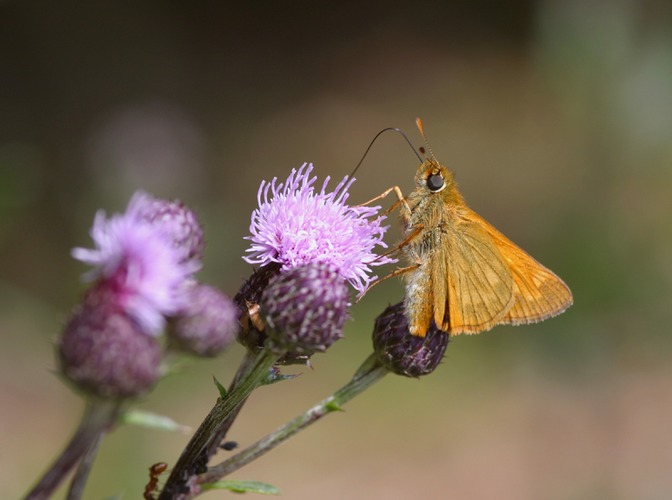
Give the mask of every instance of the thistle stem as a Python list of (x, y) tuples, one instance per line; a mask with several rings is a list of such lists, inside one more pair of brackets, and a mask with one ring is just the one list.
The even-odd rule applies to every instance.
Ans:
[(66, 500), (77, 500), (81, 499), (94, 461), (104, 436), (104, 430), (98, 436), (91, 446), (86, 452), (80, 461), (71, 481)]
[(353, 377), (346, 385), (305, 412), (288, 422), (254, 444), (221, 463), (211, 468), (205, 473), (199, 476), (199, 483), (209, 483), (217, 480), (240, 468), (268, 452), (297, 433), (331, 412), (339, 411), (343, 405), (364, 391), (388, 373), (387, 369), (380, 365), (372, 354), (360, 367)]
[[(230, 412), (222, 422), (206, 448), (206, 451), (208, 459), (214, 455), (217, 451), (220, 443), (224, 440), (229, 430), (239, 413), (247, 399), (247, 396), (234, 410)], [(228, 389), (229, 392), (233, 391), (236, 386), (239, 382), (248, 372), (255, 361), (255, 355), (247, 350), (245, 357), (241, 363)]]
[(70, 471), (95, 444), (98, 440), (115, 422), (121, 410), (121, 404), (117, 402), (95, 400), (88, 402), (78, 428), (68, 444), (61, 454), (32, 489), (24, 498), (28, 500), (49, 498)]
[(262, 385), (267, 378), (270, 370), (282, 354), (276, 354), (267, 349), (262, 349), (256, 356), (246, 371), (233, 386), (226, 396), (218, 399), (215, 405), (195, 433), (175, 465), (159, 497), (160, 500), (168, 500), (173, 498), (178, 494), (186, 491), (186, 484), (190, 477), (197, 474), (199, 469), (206, 466), (207, 460), (203, 463), (204, 452), (215, 436), (219, 434), (222, 427), (230, 425), (230, 417), (245, 400), (253, 390)]

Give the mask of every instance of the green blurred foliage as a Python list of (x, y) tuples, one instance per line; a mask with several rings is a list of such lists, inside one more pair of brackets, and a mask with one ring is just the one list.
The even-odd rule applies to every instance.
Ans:
[[(672, 123), (672, 10), (666, 1), (499, 1), (413, 2), (402, 13), (387, 2), (325, 5), (310, 2), (244, 5), (224, 2), (0, 2), (0, 373), (0, 494), (14, 499), (43, 471), (72, 432), (83, 408), (80, 399), (55, 377), (52, 342), (84, 286), (78, 280), (84, 269), (69, 257), (71, 247), (89, 245), (88, 229), (96, 210), (120, 211), (135, 189), (185, 201), (203, 217), (208, 243), (203, 279), (233, 294), (251, 270), (240, 258), (259, 183), (312, 160), (320, 177), (339, 179), (355, 166), (372, 137), (384, 127), (399, 126), (419, 145), (413, 119), (422, 116), (435, 155), (453, 169), (470, 206), (566, 280), (574, 292), (575, 305), (564, 315), (536, 326), (498, 328), (484, 335), (455, 339), (437, 373), (419, 381), (389, 377), (358, 401), (241, 471), (236, 478), (272, 482), (289, 498), (467, 498), (471, 499), (668, 498), (672, 495), (671, 309)], [(345, 338), (295, 380), (259, 390), (229, 436), (245, 446), (343, 384), (369, 352), (373, 318), (388, 304), (402, 299), (401, 283), (390, 279), (354, 307)], [(152, 462), (174, 462), (187, 438), (124, 426), (105, 440), (85, 497), (139, 497)], [(225, 383), (242, 355), (237, 346), (218, 360), (191, 363), (161, 383), (139, 406), (196, 427), (217, 396), (211, 375)], [(417, 159), (400, 138), (389, 134), (378, 141), (358, 173), (350, 201), (366, 201), (395, 183), (408, 193)]]

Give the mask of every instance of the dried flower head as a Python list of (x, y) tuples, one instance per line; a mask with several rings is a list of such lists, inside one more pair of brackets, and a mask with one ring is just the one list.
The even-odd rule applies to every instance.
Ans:
[(170, 224), (159, 224), (138, 218), (136, 208), (132, 207), (126, 213), (107, 218), (101, 210), (96, 215), (91, 232), (95, 249), (74, 248), (72, 252), (73, 257), (94, 267), (85, 277), (90, 280), (97, 279), (106, 283), (106, 287), (117, 292), (113, 302), (122, 307), (124, 312), (138, 321), (147, 334), (158, 335), (165, 324), (165, 316), (175, 315), (185, 304), (184, 294), (185, 286), (200, 265), (192, 260), (184, 260), (184, 250), (175, 246)]
[(241, 328), (238, 333), (238, 341), (250, 351), (255, 352), (263, 348), (266, 338), (264, 331), (265, 327), (260, 315), (259, 304), (263, 292), (266, 288), (270, 280), (280, 272), (280, 264), (275, 263), (271, 263), (256, 270), (242, 285), (233, 300), (238, 308), (239, 318)]
[(271, 279), (261, 298), (261, 312), (268, 326), (267, 331), (271, 349), (300, 354), (310, 355), (316, 352), (323, 352), (341, 337), (343, 325), (347, 316), (348, 293), (345, 281), (334, 269), (322, 263), (312, 263), (296, 267)]
[(408, 322), (404, 309), (404, 302), (387, 307), (377, 318), (374, 326), (373, 337), (374, 351), (379, 362), (389, 370), (396, 374), (411, 377), (417, 377), (431, 373), (438, 365), (442, 359), (449, 341), (448, 334), (440, 330), (432, 323), (425, 337), (415, 336), (410, 333)]
[(304, 164), (299, 170), (294, 169), (284, 183), (278, 183), (275, 177), (270, 183), (263, 181), (258, 192), (259, 207), (253, 211), (250, 229), (251, 235), (247, 238), (252, 242), (244, 259), (249, 263), (264, 266), (270, 263), (281, 263), (281, 272), (312, 262), (321, 262), (333, 268), (361, 294), (376, 276), (370, 276), (371, 267), (396, 261), (390, 258), (377, 256), (373, 251), (376, 246), (387, 247), (382, 238), (388, 226), (380, 226), (385, 217), (377, 215), (380, 207), (353, 207), (346, 205), (348, 190), (354, 180), (346, 177), (339, 183), (333, 192), (327, 192), (328, 176), (318, 192), (314, 187), (317, 177), (311, 177), (312, 164)]

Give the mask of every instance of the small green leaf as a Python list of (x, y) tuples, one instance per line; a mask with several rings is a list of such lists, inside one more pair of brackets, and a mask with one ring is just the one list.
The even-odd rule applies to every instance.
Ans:
[(180, 432), (186, 434), (191, 433), (191, 428), (185, 425), (180, 424), (169, 417), (153, 413), (135, 409), (131, 409), (123, 413), (119, 418), (120, 423), (139, 426), (159, 430), (173, 432)]
[(201, 487), (204, 490), (225, 489), (237, 493), (254, 493), (270, 495), (280, 495), (281, 491), (276, 487), (270, 484), (257, 481), (222, 480), (211, 483), (202, 484)]
[(282, 374), (278, 372), (277, 373), (269, 374), (263, 382), (263, 385), (269, 385), (288, 380), (295, 378), (302, 374)]
[(330, 401), (325, 405), (325, 409), (329, 412), (338, 411), (344, 411), (341, 405), (336, 401)]
[(226, 389), (217, 379), (217, 378), (213, 376), (213, 379), (216, 386), (219, 392), (221, 398), (225, 398), (227, 394), (227, 390)]

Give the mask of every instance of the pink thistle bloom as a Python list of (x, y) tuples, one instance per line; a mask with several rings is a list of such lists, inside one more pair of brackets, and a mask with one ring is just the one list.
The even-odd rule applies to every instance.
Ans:
[(331, 266), (361, 294), (377, 276), (370, 276), (371, 267), (397, 261), (374, 253), (376, 246), (387, 248), (382, 238), (389, 226), (380, 225), (386, 217), (377, 215), (380, 207), (347, 206), (348, 190), (354, 181), (346, 176), (336, 187), (333, 192), (327, 192), (328, 176), (319, 191), (314, 188), (317, 176), (309, 177), (313, 169), (313, 164), (304, 164), (299, 170), (293, 169), (285, 182), (279, 184), (276, 177), (270, 182), (262, 181), (258, 193), (259, 206), (252, 214), (250, 229), (251, 236), (245, 237), (252, 242), (244, 259), (249, 263), (263, 266), (273, 262), (281, 264), (283, 272), (301, 265), (317, 262)]
[(136, 320), (148, 335), (159, 335), (165, 324), (165, 317), (178, 313), (185, 305), (185, 285), (199, 266), (198, 262), (184, 259), (184, 251), (174, 245), (170, 229), (164, 225), (138, 219), (134, 210), (127, 210), (126, 214), (107, 217), (101, 210), (97, 213), (90, 233), (94, 243), (94, 249), (76, 248), (72, 250), (73, 257), (95, 268), (84, 276), (88, 280), (99, 279), (114, 291), (114, 301), (124, 312)]

